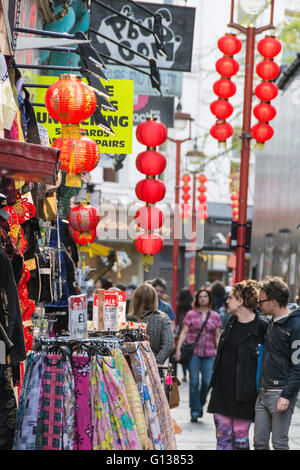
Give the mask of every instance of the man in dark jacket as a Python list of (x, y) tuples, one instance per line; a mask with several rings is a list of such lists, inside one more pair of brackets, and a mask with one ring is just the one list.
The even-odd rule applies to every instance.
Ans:
[(262, 282), (259, 297), (259, 303), (262, 313), (272, 317), (267, 332), (261, 366), (260, 377), (260, 392), (256, 403), (255, 414), (254, 443), (255, 450), (262, 450), (269, 449), (269, 439), (272, 432), (272, 443), (275, 450), (288, 450), (288, 434), (293, 412), (300, 387), (300, 309), (288, 310), (289, 288), (280, 277), (272, 277), (266, 279)]

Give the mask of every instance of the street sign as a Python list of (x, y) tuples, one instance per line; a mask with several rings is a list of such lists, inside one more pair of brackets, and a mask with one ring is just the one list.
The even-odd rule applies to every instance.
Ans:
[[(157, 58), (157, 65), (159, 69), (167, 69), (181, 71), (191, 71), (191, 63), (195, 15), (195, 8), (153, 3), (139, 3), (155, 14), (160, 13), (162, 17), (163, 34), (167, 58), (158, 54), (153, 34), (130, 22), (96, 3), (92, 1), (91, 8), (91, 28), (118, 43), (116, 44), (91, 32), (92, 44), (99, 52), (108, 55), (114, 59), (136, 66), (149, 67), (148, 61), (120, 46), (124, 45), (150, 58)], [(110, 0), (109, 6), (131, 19), (153, 30), (154, 22), (153, 16), (123, 0)]]

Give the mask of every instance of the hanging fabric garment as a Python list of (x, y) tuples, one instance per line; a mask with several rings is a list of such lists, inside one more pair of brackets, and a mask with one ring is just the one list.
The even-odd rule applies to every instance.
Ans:
[(63, 354), (47, 354), (45, 358), (45, 370), (44, 374), (43, 395), (42, 405), (43, 409), (43, 450), (61, 450), (62, 446), (62, 430), (63, 408), (63, 387), (64, 383), (63, 374)]
[(63, 390), (63, 450), (74, 450), (74, 441), (75, 419), (75, 386), (74, 377), (71, 364), (69, 359), (67, 356), (63, 366), (64, 379)]
[(131, 369), (139, 391), (141, 400), (145, 413), (148, 427), (147, 431), (148, 435), (152, 442), (155, 450), (164, 450), (162, 445), (161, 432), (157, 409), (155, 403), (152, 399), (151, 394), (148, 387), (150, 383), (147, 379), (145, 363), (139, 350), (140, 344), (138, 343), (132, 343), (126, 342), (125, 345), (127, 351), (130, 355), (130, 361)]
[(123, 378), (115, 365), (113, 357), (102, 357), (101, 367), (103, 371), (104, 383), (107, 391), (109, 404), (112, 417), (111, 421), (113, 430), (117, 432), (118, 436), (118, 442), (121, 447), (120, 448), (124, 450), (141, 450), (142, 448), (138, 435), (135, 423), (127, 400), (125, 387)]
[(1, 364), (0, 367), (0, 450), (11, 450), (13, 445), (13, 440), (15, 429), (17, 410), (17, 406), (13, 388), (11, 373), (10, 368), (6, 365)]
[(34, 364), (34, 357), (38, 354), (33, 351), (29, 353), (26, 363), (26, 367), (24, 375), (22, 382), (22, 385), (20, 393), (19, 400), (17, 415), (14, 442), (13, 448), (16, 449), (17, 442), (20, 438), (20, 432), (21, 432), (24, 410), (29, 382)]
[[(1, 268), (0, 273), (0, 321), (6, 332), (8, 337), (12, 342), (14, 346), (9, 350), (11, 365), (17, 365), (26, 359), (26, 353), (23, 329), (18, 293), (15, 281), (11, 262), (7, 254), (0, 248), (0, 264)], [(0, 228), (0, 245), (1, 247), (1, 226)]]
[(120, 349), (116, 348), (117, 349), (113, 349), (112, 353), (116, 366), (124, 380), (124, 384), (127, 398), (129, 406), (136, 424), (137, 430), (141, 444), (143, 449), (148, 449), (148, 443), (147, 428), (144, 413), (136, 383), (135, 382), (132, 373), (126, 360)]
[(37, 425), (39, 414), (39, 410), (42, 393), (42, 378), (44, 375), (44, 361), (45, 355), (42, 353), (35, 353), (33, 357), (29, 356), (29, 362), (25, 372), (24, 382), (22, 387), (21, 398), (20, 423), (18, 418), (17, 427), (17, 431), (15, 439), (15, 444), (14, 448), (17, 450), (34, 450), (36, 445), (37, 429)]
[(113, 435), (110, 419), (109, 407), (107, 394), (104, 387), (103, 374), (95, 356), (94, 356), (91, 361), (90, 389), (91, 397), (92, 420), (93, 430), (93, 450), (114, 450)]
[(81, 355), (74, 355), (72, 359), (73, 364), (73, 368), (75, 388), (75, 414), (74, 447), (75, 450), (92, 450), (92, 438), (91, 415), (91, 411), (89, 391), (90, 387), (90, 366), (88, 357)]
[(161, 430), (161, 434), (164, 450), (176, 450), (177, 447), (173, 428), (173, 424), (168, 401), (166, 395), (162, 386), (156, 360), (148, 342), (143, 342), (140, 349), (145, 362), (147, 374), (150, 380), (151, 386), (151, 395), (156, 404), (156, 408), (158, 412)]
[(135, 423), (127, 401), (125, 388), (123, 379), (120, 373), (116, 367), (112, 357), (103, 357), (99, 356), (92, 359), (92, 379), (91, 383), (94, 390), (93, 397), (94, 411), (92, 414), (95, 419), (93, 423), (94, 435), (93, 449), (118, 450), (142, 450)]

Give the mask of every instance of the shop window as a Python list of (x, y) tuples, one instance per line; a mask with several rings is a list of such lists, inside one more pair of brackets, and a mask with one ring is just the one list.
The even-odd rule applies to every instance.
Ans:
[(116, 171), (112, 168), (103, 168), (103, 181), (105, 182), (109, 182), (118, 183), (118, 176)]

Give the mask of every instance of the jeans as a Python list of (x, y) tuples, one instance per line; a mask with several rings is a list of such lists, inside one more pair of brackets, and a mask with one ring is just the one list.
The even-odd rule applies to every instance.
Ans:
[(268, 391), (266, 392), (260, 392), (256, 402), (255, 411), (254, 438), (254, 446), (255, 450), (269, 450), (269, 445), (270, 435), (272, 432), (272, 443), (275, 450), (289, 450), (288, 440), (288, 434), (294, 408), (296, 403), (297, 397), (291, 399), (288, 409), (282, 412), (278, 412), (276, 408), (281, 391)]
[(251, 423), (251, 420), (240, 419), (234, 417), (226, 416), (219, 414), (214, 414), (214, 420), (216, 428), (217, 445), (216, 450), (250, 450), (249, 439), (249, 431)]
[[(210, 382), (215, 356), (211, 357), (200, 357), (194, 354), (193, 355), (188, 365), (189, 375), (189, 397), (191, 413), (191, 417), (198, 417), (198, 415), (202, 413), (202, 409), (206, 401), (208, 391), (208, 387)], [(199, 390), (199, 375), (201, 372), (201, 386)]]

